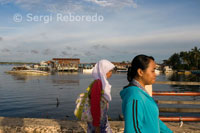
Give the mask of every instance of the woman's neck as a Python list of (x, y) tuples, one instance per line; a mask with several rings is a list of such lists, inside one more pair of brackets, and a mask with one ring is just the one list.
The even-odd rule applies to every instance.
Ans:
[(144, 88), (145, 88), (145, 86), (143, 82), (138, 78), (135, 78), (135, 80), (139, 82), (140, 85)]

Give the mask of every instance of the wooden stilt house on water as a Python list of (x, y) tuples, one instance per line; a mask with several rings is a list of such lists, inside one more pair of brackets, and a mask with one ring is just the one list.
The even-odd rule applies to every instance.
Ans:
[(71, 72), (75, 71), (78, 71), (78, 67), (80, 63), (80, 59), (78, 58), (55, 58), (51, 59), (55, 62), (55, 67), (57, 71), (73, 71)]

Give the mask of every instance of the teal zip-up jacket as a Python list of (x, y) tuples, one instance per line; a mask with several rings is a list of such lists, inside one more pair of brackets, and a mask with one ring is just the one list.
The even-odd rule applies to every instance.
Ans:
[(172, 133), (172, 132), (159, 118), (159, 110), (157, 105), (152, 97), (150, 96), (144, 91), (138, 87), (136, 86), (130, 86), (128, 87), (123, 89), (120, 93), (120, 95), (122, 99), (122, 111), (124, 116), (125, 124), (124, 132), (127, 133)]

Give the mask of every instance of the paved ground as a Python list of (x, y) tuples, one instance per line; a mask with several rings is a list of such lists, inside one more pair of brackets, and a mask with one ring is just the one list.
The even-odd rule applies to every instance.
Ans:
[[(86, 127), (87, 129), (86, 123), (78, 121), (70, 121), (51, 119), (43, 119), (23, 118), (14, 118), (0, 117), (0, 133), (82, 133), (86, 132)], [(171, 122), (167, 122), (166, 125), (176, 133), (200, 133), (200, 122), (185, 122), (182, 127), (179, 127), (179, 123)], [(124, 125), (122, 121), (111, 121), (110, 123), (114, 133), (122, 133)]]

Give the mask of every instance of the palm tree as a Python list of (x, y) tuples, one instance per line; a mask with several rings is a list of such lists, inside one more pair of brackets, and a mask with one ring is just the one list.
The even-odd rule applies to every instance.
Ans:
[(191, 63), (191, 61), (188, 55), (188, 52), (182, 52), (184, 51), (180, 52), (180, 57), (182, 61), (182, 65), (183, 64), (187, 66), (187, 68), (188, 70)]
[(194, 61), (195, 67), (198, 69), (200, 57), (200, 51), (196, 46), (191, 50)]
[(180, 57), (178, 53), (176, 53), (172, 55), (169, 59), (169, 63), (173, 68), (174, 69), (179, 69), (181, 62)]

